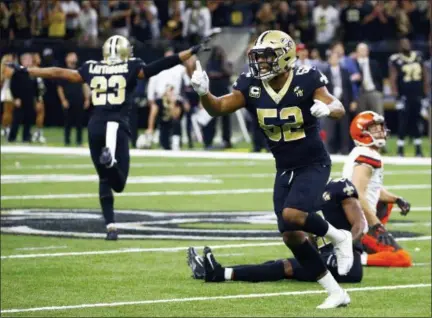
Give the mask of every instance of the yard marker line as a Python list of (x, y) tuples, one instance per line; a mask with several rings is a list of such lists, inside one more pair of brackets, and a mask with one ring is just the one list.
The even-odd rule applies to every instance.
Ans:
[(29, 247), (19, 248), (15, 248), (15, 250), (19, 250), (23, 251), (28, 250), (43, 250), (56, 249), (60, 249), (67, 248), (67, 246), (65, 245), (63, 246), (54, 246), (38, 247)]
[[(326, 290), (307, 290), (303, 291), (296, 291), (273, 293), (249, 294), (244, 294), (221, 296), (196, 297), (164, 299), (146, 300), (122, 302), (85, 304), (64, 306), (39, 307), (16, 309), (11, 309), (1, 310), (1, 313), (14, 313), (25, 312), (48, 311), (66, 310), (75, 309), (91, 308), (112, 307), (136, 305), (140, 305), (164, 303), (171, 303), (203, 301), (237, 299), (259, 298), (266, 297), (301, 295), (309, 295), (326, 293)], [(376, 286), (352, 288), (347, 288), (346, 291), (353, 292), (387, 290), (392, 290), (416, 288), (424, 288), (431, 287), (431, 283), (427, 284), (418, 284), (398, 285)]]
[(430, 263), (413, 263), (413, 266), (427, 266), (432, 264), (432, 263), (428, 262)]
[[(208, 195), (231, 194), (242, 194), (265, 193), (270, 193), (274, 190), (271, 188), (259, 188), (255, 189), (234, 189), (212, 190), (175, 191), (160, 191), (138, 192), (128, 192), (116, 194), (116, 197), (155, 196), (197, 196)], [(31, 200), (54, 199), (66, 199), (89, 198), (96, 198), (100, 196), (96, 193), (70, 193), (68, 194), (63, 194), (19, 195), (1, 196), (1, 201), (12, 200)], [(430, 189), (432, 184), (408, 184), (406, 185), (395, 185), (385, 187), (388, 189), (402, 190), (425, 189)]]
[[(149, 248), (127, 248), (112, 250), (87, 251), (83, 252), (72, 252), (56, 253), (22, 254), (3, 255), (0, 259), (14, 259), (37, 258), (53, 257), (76, 256), (98, 255), (115, 254), (130, 253), (153, 252), (167, 252), (186, 251), (189, 247), (171, 247)], [(212, 249), (234, 248), (251, 247), (281, 246), (284, 244), (279, 241), (277, 242), (251, 243), (232, 244), (218, 245), (212, 246)], [(397, 241), (416, 241), (431, 240), (432, 236), (421, 236), (419, 237), (412, 237), (398, 238)], [(201, 249), (205, 246), (197, 246), (198, 249)]]
[[(153, 150), (132, 149), (130, 152), (131, 157), (181, 158), (206, 159), (261, 160), (273, 161), (274, 159), (272, 153), (251, 153), (210, 151), (189, 151), (185, 150), (179, 151)], [(36, 146), (20, 146), (6, 145), (2, 147), (2, 154), (6, 154), (10, 153), (15, 154), (40, 154), (63, 155), (74, 155), (89, 156), (90, 152), (87, 148)], [(383, 161), (385, 164), (426, 166), (430, 167), (430, 158), (413, 158), (403, 157), (405, 158), (395, 157), (383, 156)], [(346, 161), (347, 157), (346, 155), (331, 155), (331, 159), (333, 163), (342, 163)]]

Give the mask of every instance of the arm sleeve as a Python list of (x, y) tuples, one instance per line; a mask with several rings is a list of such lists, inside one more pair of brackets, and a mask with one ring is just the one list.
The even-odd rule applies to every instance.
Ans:
[(87, 62), (81, 66), (78, 70), (78, 72), (81, 76), (84, 82), (88, 83), (89, 75), (89, 63)]
[(352, 183), (352, 182), (347, 179), (343, 178), (338, 180), (332, 181), (334, 182), (333, 189), (333, 195), (337, 200), (339, 202), (349, 198), (357, 198), (358, 200), (358, 193), (355, 187)]
[(329, 82), (326, 76), (322, 73), (315, 67), (312, 67), (310, 73), (311, 71), (311, 79), (310, 83), (311, 87), (311, 91), (313, 92), (317, 89), (321, 87), (326, 86)]
[(146, 65), (142, 65), (142, 69), (146, 78), (149, 78), (157, 74), (162, 71), (170, 68), (182, 63), (180, 59), (179, 54), (174, 54), (176, 55), (169, 56), (155, 61), (151, 63)]
[(380, 159), (369, 157), (371, 156), (364, 155), (360, 155), (355, 159), (355, 163), (358, 164), (366, 164), (372, 167), (373, 169), (380, 168), (382, 167), (382, 163)]
[(232, 87), (234, 88), (232, 89), (238, 90), (242, 93), (245, 99), (247, 100), (248, 96), (249, 86), (251, 75), (250, 73), (241, 73), (237, 80), (234, 83)]

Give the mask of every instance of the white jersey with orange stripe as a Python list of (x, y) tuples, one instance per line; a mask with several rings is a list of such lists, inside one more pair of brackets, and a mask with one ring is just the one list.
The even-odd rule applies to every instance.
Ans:
[(368, 185), (367, 190), (366, 196), (371, 208), (376, 211), (376, 207), (379, 199), (381, 189), (383, 185), (383, 173), (384, 167), (380, 153), (376, 150), (370, 147), (358, 146), (352, 150), (344, 164), (342, 176), (352, 181), (353, 174), (355, 166), (360, 164), (370, 166), (372, 170), (372, 175)]

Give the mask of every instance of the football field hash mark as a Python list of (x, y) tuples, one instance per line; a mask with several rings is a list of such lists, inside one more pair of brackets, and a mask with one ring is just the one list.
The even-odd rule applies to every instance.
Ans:
[[(121, 306), (142, 305), (164, 303), (171, 303), (205, 301), (235, 299), (261, 298), (266, 297), (289, 296), (295, 296), (327, 293), (325, 290), (306, 290), (304, 291), (297, 291), (273, 293), (251, 294), (244, 294), (223, 296), (201, 297), (178, 298), (166, 299), (145, 300), (124, 302), (105, 303), (83, 304), (79, 305), (63, 306), (40, 307), (16, 309), (9, 309), (1, 310), (0, 313), (4, 314), (7, 313), (33, 312), (42, 311), (50, 311), (67, 310), (88, 308), (115, 307)], [(353, 288), (346, 288), (348, 292), (374, 291), (385, 290), (391, 290), (415, 288), (424, 288), (431, 287), (431, 283), (427, 284), (420, 284), (376, 286)]]

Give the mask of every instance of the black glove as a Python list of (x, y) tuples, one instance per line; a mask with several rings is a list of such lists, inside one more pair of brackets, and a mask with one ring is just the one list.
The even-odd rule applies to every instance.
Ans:
[(379, 243), (388, 246), (392, 246), (397, 250), (401, 248), (396, 242), (391, 233), (390, 233), (386, 230), (382, 224), (378, 223), (370, 228), (368, 232), (368, 234), (376, 238), (378, 242)]
[(401, 210), (401, 215), (405, 216), (409, 213), (411, 206), (411, 204), (403, 198), (399, 197), (398, 199), (397, 197), (396, 203)]
[(211, 39), (211, 37), (205, 37), (202, 42), (199, 44), (191, 47), (192, 54), (196, 54), (203, 51), (210, 51), (212, 47), (208, 46), (208, 44)]
[(17, 63), (9, 62), (11, 63), (6, 63), (6, 67), (7, 66), (11, 68), (14, 69), (15, 72), (20, 73), (28, 73), (28, 71), (26, 67), (24, 67), (21, 65)]

